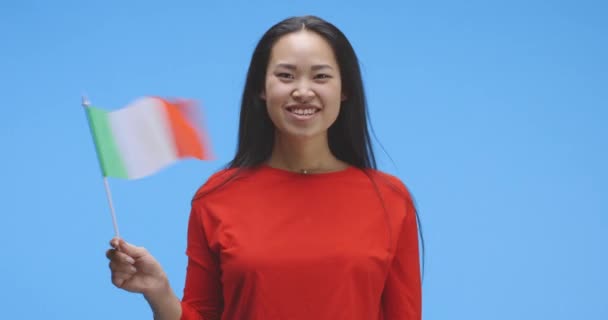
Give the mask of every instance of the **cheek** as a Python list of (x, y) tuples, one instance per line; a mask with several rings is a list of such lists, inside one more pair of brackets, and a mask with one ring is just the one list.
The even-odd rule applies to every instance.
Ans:
[(341, 103), (342, 97), (341, 89), (339, 85), (335, 85), (331, 86), (324, 86), (317, 89), (317, 93), (322, 100), (323, 100), (325, 104), (330, 104), (325, 107), (339, 107), (340, 103)]
[(280, 83), (269, 81), (266, 86), (265, 97), (266, 95), (266, 102), (269, 106), (269, 107), (273, 106), (278, 103), (280, 104), (284, 103), (285, 99), (289, 98), (291, 90), (287, 85)]

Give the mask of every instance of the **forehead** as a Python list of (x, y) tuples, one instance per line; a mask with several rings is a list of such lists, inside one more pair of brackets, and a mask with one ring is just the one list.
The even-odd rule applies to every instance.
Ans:
[(323, 37), (312, 31), (308, 31), (304, 30), (288, 34), (281, 37), (272, 48), (270, 60), (270, 65), (281, 63), (301, 64), (318, 63), (323, 63), (332, 65), (336, 65), (335, 55), (331, 46)]

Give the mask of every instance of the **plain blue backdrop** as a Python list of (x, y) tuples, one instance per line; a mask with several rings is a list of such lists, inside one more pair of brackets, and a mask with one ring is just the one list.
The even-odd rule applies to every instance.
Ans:
[(603, 1), (292, 1), (0, 1), (0, 89), (2, 101), (0, 123), (0, 197), (2, 204), (0, 242), (0, 319), (142, 319), (152, 317), (143, 297), (121, 291), (111, 285), (105, 252), (114, 233), (97, 161), (80, 99), (84, 92), (96, 106), (115, 110), (143, 95), (193, 98), (204, 104), (207, 125), (217, 160), (209, 162), (186, 160), (149, 177), (136, 181), (110, 180), (121, 232), (128, 241), (147, 247), (163, 264), (178, 296), (182, 295), (186, 264), (185, 247), (189, 200), (199, 185), (231, 159), (235, 150), (240, 95), (252, 49), (266, 28), (290, 15), (315, 14), (332, 21), (346, 33), (360, 57), (374, 132), (390, 157), (377, 145), (380, 168), (403, 179), (415, 196), (422, 220), (427, 248), (424, 284), (424, 319), (608, 319), (608, 204), (608, 128), (608, 5)]

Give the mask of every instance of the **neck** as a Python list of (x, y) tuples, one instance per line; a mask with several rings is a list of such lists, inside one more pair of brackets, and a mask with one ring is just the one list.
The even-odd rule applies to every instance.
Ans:
[(332, 154), (328, 144), (327, 136), (312, 138), (290, 138), (282, 136), (277, 132), (275, 135), (274, 147), (270, 158), (267, 163), (269, 166), (294, 172), (307, 173), (319, 173), (343, 170), (349, 165), (338, 159)]

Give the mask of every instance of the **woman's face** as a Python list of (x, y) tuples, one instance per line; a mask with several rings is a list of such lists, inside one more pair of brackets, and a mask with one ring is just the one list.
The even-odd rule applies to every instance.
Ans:
[(303, 30), (285, 35), (277, 41), (272, 49), (270, 59), (266, 73), (265, 89), (261, 96), (266, 102), (267, 111), (277, 130), (277, 134), (297, 138), (326, 137), (328, 128), (334, 123), (339, 113), (342, 97), (340, 72), (332, 48), (326, 40), (314, 32)]

